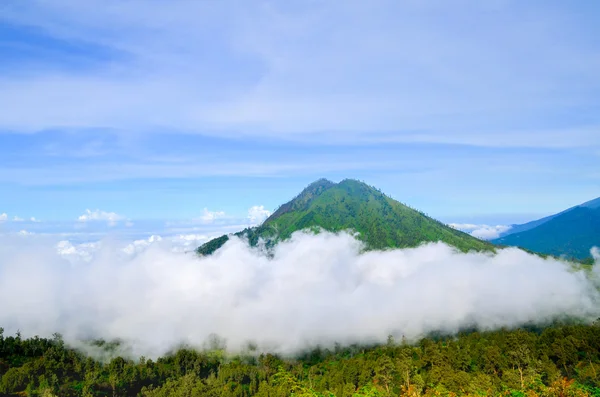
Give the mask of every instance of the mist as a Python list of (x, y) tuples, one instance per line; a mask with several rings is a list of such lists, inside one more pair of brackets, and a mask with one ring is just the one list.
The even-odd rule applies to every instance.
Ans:
[(84, 261), (69, 260), (57, 253), (55, 244), (48, 240), (5, 236), (0, 237), (0, 324), (8, 335), (20, 330), (24, 336), (49, 336), (56, 332), (62, 333), (67, 343), (74, 344), (85, 338), (121, 339), (128, 345), (132, 355), (156, 357), (183, 343), (201, 348), (214, 334), (224, 339), (229, 350), (240, 351), (251, 341), (262, 350), (290, 353), (310, 346), (384, 341), (389, 334), (413, 340), (433, 331), (452, 333), (466, 327), (492, 329), (530, 324), (542, 324), (567, 317), (590, 321), (598, 318), (600, 305), (596, 271), (575, 270), (571, 264), (553, 259), (544, 259), (513, 248), (501, 250), (496, 254), (460, 253), (440, 242), (411, 249), (363, 252), (363, 245), (350, 234), (324, 234), (297, 233), (288, 241), (279, 244), (271, 256), (235, 237), (212, 256), (203, 258), (172, 251), (160, 241), (139, 252), (124, 254), (122, 243), (107, 240), (97, 247), (93, 256)]

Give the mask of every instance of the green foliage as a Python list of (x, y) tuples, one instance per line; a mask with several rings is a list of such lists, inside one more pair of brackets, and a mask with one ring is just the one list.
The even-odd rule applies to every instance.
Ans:
[[(464, 252), (471, 251), (493, 251), (494, 247), (490, 243), (484, 242), (435, 220), (418, 211), (390, 198), (378, 190), (359, 181), (348, 179), (336, 184), (322, 179), (310, 185), (298, 196), (281, 207), (259, 227), (247, 229), (234, 235), (246, 236), (253, 247), (263, 240), (269, 248), (278, 241), (288, 239), (294, 232), (307, 229), (317, 231), (321, 229), (332, 232), (349, 231), (358, 232), (358, 238), (366, 243), (367, 249), (379, 249), (415, 247), (423, 243), (441, 241), (453, 246)], [(220, 247), (229, 239), (226, 235), (205, 244), (198, 249), (198, 253), (205, 255), (210, 254)]]
[(412, 345), (404, 341), (397, 343), (390, 338), (386, 344), (378, 346), (336, 346), (332, 349), (319, 348), (295, 357), (280, 357), (272, 354), (250, 355), (231, 355), (182, 348), (154, 361), (142, 357), (136, 361), (117, 356), (108, 362), (99, 362), (65, 345), (60, 337), (49, 339), (38, 338), (22, 339), (19, 335), (5, 336), (0, 328), (0, 396), (132, 396), (155, 397), (178, 396), (289, 397), (486, 396), (574, 396), (600, 396), (600, 325), (574, 325), (554, 325), (546, 329), (530, 330), (522, 329), (464, 333), (455, 336), (425, 338)]
[(223, 236), (213, 239), (209, 241), (197, 249), (197, 253), (201, 255), (207, 255), (211, 254), (226, 243), (229, 239), (228, 235), (223, 235)]

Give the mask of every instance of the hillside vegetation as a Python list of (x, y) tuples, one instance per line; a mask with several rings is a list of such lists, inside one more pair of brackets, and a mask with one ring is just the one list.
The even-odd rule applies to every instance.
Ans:
[[(441, 241), (455, 247), (464, 252), (471, 251), (493, 250), (493, 245), (450, 227), (385, 195), (377, 189), (355, 180), (347, 179), (336, 184), (323, 178), (311, 184), (295, 198), (282, 206), (260, 226), (244, 230), (234, 235), (247, 237), (251, 245), (256, 245), (261, 238), (270, 247), (278, 241), (289, 238), (294, 232), (307, 229), (316, 231), (323, 229), (332, 232), (350, 230), (358, 233), (358, 238), (366, 243), (367, 249), (405, 248), (418, 246), (423, 243)], [(229, 236), (222, 236), (205, 244), (198, 249), (198, 253), (202, 255), (211, 254), (228, 240)]]
[[(182, 348), (155, 360), (116, 357), (106, 362), (100, 362), (66, 346), (58, 334), (54, 339), (37, 338), (23, 339), (19, 336), (4, 336), (0, 327), (0, 396), (89, 397), (97, 396), (188, 397), (321, 397), (460, 396), (571, 397), (600, 396), (600, 328), (596, 325), (559, 325), (542, 330), (525, 329), (462, 333), (455, 337), (427, 337), (413, 344), (391, 339), (384, 346), (337, 346), (330, 350), (317, 348), (292, 357), (252, 353), (230, 356), (220, 349), (204, 351)], [(96, 341), (97, 348), (114, 349), (117, 345)]]

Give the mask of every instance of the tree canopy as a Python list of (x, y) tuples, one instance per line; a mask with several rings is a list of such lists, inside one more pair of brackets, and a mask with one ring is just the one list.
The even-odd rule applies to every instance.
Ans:
[[(455, 336), (431, 336), (411, 344), (404, 340), (395, 341), (391, 336), (386, 344), (375, 346), (352, 345), (310, 349), (291, 358), (270, 354), (229, 354), (221, 350), (198, 350), (182, 348), (155, 360), (142, 357), (135, 359), (117, 356), (108, 361), (98, 361), (65, 344), (59, 334), (49, 339), (36, 337), (24, 339), (18, 334), (9, 336), (0, 331), (0, 396), (139, 396), (152, 397), (175, 396), (298, 397), (437, 396), (600, 396), (600, 325), (557, 325), (543, 329), (520, 329), (462, 333)], [(96, 347), (115, 350), (117, 345), (95, 340)]]

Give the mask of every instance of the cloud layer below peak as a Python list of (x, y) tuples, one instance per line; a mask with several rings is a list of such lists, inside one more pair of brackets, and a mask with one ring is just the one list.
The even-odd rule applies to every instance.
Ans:
[(435, 330), (449, 332), (472, 326), (488, 329), (534, 323), (540, 324), (567, 316), (593, 320), (599, 315), (600, 294), (597, 289), (595, 271), (588, 277), (583, 271), (574, 271), (564, 262), (542, 259), (516, 249), (503, 249), (496, 255), (458, 253), (444, 244), (431, 244), (413, 249), (360, 253), (361, 244), (350, 235), (324, 233), (317, 235), (296, 233), (291, 240), (280, 244), (270, 258), (234, 238), (213, 256), (201, 259), (190, 254), (174, 253), (158, 239), (122, 250), (124, 246), (108, 241), (97, 247), (92, 256), (82, 261), (68, 261), (51, 246), (38, 239), (35, 251), (24, 249), (35, 236), (1, 238), (10, 240), (0, 245), (0, 300), (7, 303), (0, 312), (0, 323), (10, 333), (19, 329), (25, 334), (49, 335), (58, 330), (71, 342), (83, 337), (123, 338), (130, 345), (134, 354), (159, 355), (183, 341), (199, 347), (214, 333), (225, 339), (229, 349), (241, 349), (249, 342), (255, 342), (263, 349), (287, 352), (317, 344), (383, 341), (389, 333), (413, 339)]

